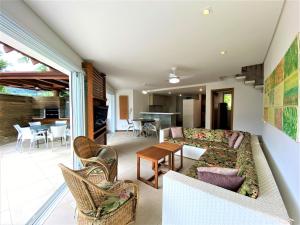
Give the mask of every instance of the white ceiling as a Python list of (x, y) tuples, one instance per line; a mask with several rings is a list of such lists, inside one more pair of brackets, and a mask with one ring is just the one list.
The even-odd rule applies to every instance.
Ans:
[[(178, 85), (185, 85), (203, 83), (216, 80), (221, 76), (229, 76), (239, 73), (242, 66), (262, 63), (273, 35), (284, 0), (268, 1), (196, 1), (191, 2), (183, 1), (72, 1), (50, 1), (24, 0), (28, 5), (68, 44), (83, 58), (92, 61), (97, 69), (107, 74), (109, 83), (115, 88), (153, 89), (175, 86), (167, 83), (167, 78), (172, 66), (178, 66), (178, 75), (187, 76)], [(202, 9), (208, 6), (212, 8), (213, 13), (207, 17), (202, 14)], [(220, 55), (220, 50), (227, 50), (227, 55)]]

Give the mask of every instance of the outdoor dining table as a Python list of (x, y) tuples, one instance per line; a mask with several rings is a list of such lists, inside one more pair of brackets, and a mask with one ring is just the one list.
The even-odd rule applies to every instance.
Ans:
[[(30, 129), (33, 130), (38, 133), (39, 132), (43, 132), (45, 134), (46, 142), (48, 142), (48, 137), (47, 139), (48, 132), (47, 132), (50, 128), (52, 126), (63, 126), (67, 124), (56, 124), (52, 123), (54, 124), (48, 124), (36, 125), (30, 126)], [(67, 128), (69, 128), (69, 125), (67, 125)]]

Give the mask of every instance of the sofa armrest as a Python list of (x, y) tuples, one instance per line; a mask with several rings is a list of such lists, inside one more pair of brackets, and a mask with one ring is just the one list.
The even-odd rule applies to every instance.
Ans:
[(272, 213), (271, 206), (262, 202), (216, 186), (203, 182), (173, 171), (169, 171), (163, 178), (163, 198), (162, 221), (162, 225), (176, 225), (187, 224), (192, 225), (205, 224), (226, 225), (231, 224), (236, 225), (241, 224), (246, 225), (261, 224), (289, 224), (289, 218), (284, 218)]
[(159, 141), (160, 143), (165, 141), (166, 138), (170, 137), (170, 128), (164, 128), (166, 129), (161, 129), (160, 132)]

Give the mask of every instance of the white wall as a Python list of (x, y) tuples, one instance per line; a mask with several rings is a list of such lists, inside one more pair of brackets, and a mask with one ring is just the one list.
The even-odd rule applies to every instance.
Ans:
[[(17, 23), (33, 33), (46, 43), (50, 47), (55, 50), (69, 60), (75, 65), (81, 68), (81, 64), (82, 60), (80, 56), (75, 52), (54, 32), (52, 30), (47, 24), (43, 22), (41, 18), (34, 13), (23, 1), (19, 0), (9, 1), (11, 0), (5, 0), (1, 2), (1, 11), (5, 12), (10, 18), (14, 19)], [(43, 59), (39, 58), (38, 55), (31, 55), (34, 56), (43, 61)], [(27, 54), (26, 48), (21, 50), (24, 50)]]
[(126, 130), (127, 128), (127, 124), (126, 120), (120, 120), (119, 103), (119, 96), (122, 95), (126, 95), (128, 96), (129, 106), (129, 118), (131, 119), (140, 117), (140, 112), (143, 112), (148, 111), (149, 103), (149, 99), (148, 95), (144, 95), (139, 91), (131, 89), (118, 89), (120, 90), (116, 90), (116, 129), (119, 130)]
[[(282, 132), (276, 128), (266, 123), (263, 123), (263, 139), (266, 146), (266, 154), (282, 196), (288, 210), (290, 217), (295, 220), (295, 224), (300, 224), (300, 177), (299, 173), (300, 169), (300, 143), (297, 143)], [(300, 30), (299, 15), (300, 1), (286, 1), (275, 35), (264, 63), (264, 77), (267, 78), (271, 73), (285, 53), (296, 36), (296, 35)]]
[(258, 135), (262, 134), (262, 92), (244, 84), (243, 82), (239, 82), (234, 79), (229, 79), (223, 81), (207, 83), (206, 86), (206, 128), (209, 129), (211, 128), (211, 90), (218, 89), (230, 88), (234, 88), (233, 119), (233, 130), (239, 130), (246, 131)]
[(149, 96), (147, 95), (142, 94), (141, 91), (133, 90), (133, 118), (139, 118), (141, 116), (140, 113), (141, 112), (145, 112), (149, 111)]

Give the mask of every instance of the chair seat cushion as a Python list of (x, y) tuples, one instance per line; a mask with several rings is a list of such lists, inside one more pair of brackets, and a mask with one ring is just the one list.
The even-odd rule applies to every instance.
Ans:
[[(125, 189), (121, 191), (118, 196), (105, 196), (105, 198), (102, 203), (98, 208), (97, 211), (100, 212), (100, 216), (103, 216), (112, 212), (116, 210), (121, 206), (129, 199), (133, 196), (133, 193), (126, 189)], [(113, 182), (106, 181), (102, 181), (102, 182), (97, 184), (97, 186), (106, 191), (108, 191), (111, 189), (115, 186), (122, 182), (122, 181), (111, 183)]]

